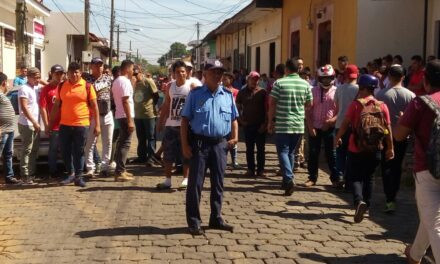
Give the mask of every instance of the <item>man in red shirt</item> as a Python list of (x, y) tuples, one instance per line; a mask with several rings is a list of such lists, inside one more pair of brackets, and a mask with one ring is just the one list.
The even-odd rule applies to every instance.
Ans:
[(416, 55), (411, 58), (412, 62), (410, 70), (411, 71), (410, 75), (410, 79), (408, 84), (408, 88), (412, 91), (418, 96), (426, 94), (426, 92), (423, 86), (424, 70), (425, 72), (424, 67), (423, 59), (420, 55)]
[[(373, 96), (374, 90), (379, 86), (379, 80), (372, 75), (365, 74), (360, 76), (358, 83), (359, 87), (358, 100), (353, 101), (350, 105), (348, 109), (342, 124), (334, 140), (335, 146), (339, 146), (342, 143), (341, 138), (345, 133), (350, 125), (353, 129), (349, 139), (347, 164), (346, 171), (347, 183), (352, 185), (354, 204), (356, 208), (354, 219), (355, 223), (360, 223), (363, 219), (365, 213), (369, 207), (372, 194), (373, 176), (376, 168), (379, 164), (381, 159), (381, 150), (370, 152), (361, 151), (358, 146), (356, 138), (356, 132), (360, 125), (361, 117), (363, 106), (360, 102), (362, 99), (366, 105), (377, 101)], [(387, 129), (385, 138), (387, 147), (385, 156), (388, 161), (394, 157), (390, 117), (387, 105), (383, 103), (379, 106), (387, 124)]]
[[(440, 212), (439, 208), (440, 202), (440, 180), (433, 177), (428, 169), (428, 157), (427, 152), (431, 135), (431, 130), (436, 114), (424, 103), (420, 97), (417, 97), (409, 103), (395, 130), (394, 138), (398, 141), (404, 141), (409, 135), (414, 133), (415, 138), (414, 153), (414, 164), (413, 169), (415, 174), (416, 196), (420, 221), (418, 231), (413, 244), (408, 246), (405, 250), (405, 254), (409, 263), (415, 264), (420, 263), (430, 245), (434, 255), (436, 264), (440, 262)], [(433, 101), (440, 106), (440, 60), (435, 60), (428, 63), (424, 75), (424, 82), (423, 86), (426, 92)]]
[(49, 172), (49, 176), (53, 178), (58, 178), (57, 164), (57, 160), (59, 145), (59, 137), (58, 130), (59, 132), (60, 115), (57, 116), (53, 123), (53, 127), (49, 127), (49, 116), (51, 112), (56, 98), (57, 92), (57, 88), (64, 78), (64, 68), (60, 65), (56, 64), (51, 67), (51, 80), (42, 90), (40, 94), (39, 104), (41, 116), (45, 127), (45, 132), (49, 137), (49, 149), (48, 158)]

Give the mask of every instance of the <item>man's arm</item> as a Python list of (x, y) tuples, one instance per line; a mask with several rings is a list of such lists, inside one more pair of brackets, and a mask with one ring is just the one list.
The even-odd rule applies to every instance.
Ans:
[(312, 101), (310, 101), (305, 104), (306, 122), (309, 133), (310, 136), (315, 137), (316, 135), (316, 131), (314, 127), (313, 126), (313, 113), (312, 115), (313, 109), (313, 105)]
[(189, 144), (188, 137), (189, 125), (189, 121), (186, 117), (182, 117), (181, 122), (180, 132), (182, 147), (183, 156), (187, 159), (190, 159), (192, 156), (192, 150)]
[(48, 127), (49, 129), (53, 127), (53, 125), (54, 121), (59, 113), (60, 109), (60, 100), (58, 99), (56, 99), (51, 111), (49, 118), (49, 122)]
[(121, 98), (124, 111), (127, 119), (128, 127), (128, 131), (131, 135), (132, 132), (134, 132), (134, 122), (132, 117), (131, 114), (129, 100), (129, 96), (125, 96)]
[(230, 148), (234, 147), (238, 142), (238, 123), (236, 119), (231, 122), (231, 137), (229, 141), (228, 142)]
[(25, 117), (32, 123), (36, 133), (40, 131), (40, 127), (37, 120), (35, 120), (29, 111), (28, 106), (28, 99), (24, 97), (20, 97), (19, 100), (19, 104), (20, 102), (21, 109)]
[(350, 124), (350, 122), (349, 118), (345, 117), (334, 139), (334, 147), (336, 148), (342, 143), (341, 139), (342, 137), (346, 132)]
[(45, 107), (40, 107), (40, 111), (42, 120), (44, 125), (46, 134), (50, 132), (49, 125), (49, 120), (47, 111)]
[(169, 89), (167, 89), (165, 95), (165, 99), (163, 105), (161, 106), (161, 110), (159, 120), (157, 127), (157, 131), (159, 132), (162, 131), (169, 116), (170, 110), (171, 99), (169, 93)]
[(94, 116), (94, 118), (96, 123), (94, 130), (94, 135), (97, 137), (101, 133), (100, 128), (100, 120), (99, 109), (97, 104), (97, 100), (95, 99), (91, 99), (90, 101), (89, 99), (90, 108), (92, 109)]
[(277, 104), (277, 100), (271, 96), (269, 96), (269, 105), (268, 118), (268, 122), (267, 129), (269, 133), (273, 133), (274, 131), (274, 127), (275, 111)]

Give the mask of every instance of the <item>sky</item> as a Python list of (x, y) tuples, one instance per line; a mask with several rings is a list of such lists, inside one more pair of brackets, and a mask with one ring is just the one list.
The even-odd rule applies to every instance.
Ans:
[[(251, 0), (137, 0), (115, 0), (116, 20), (115, 24), (120, 24), (120, 31), (127, 30), (127, 33), (120, 33), (120, 51), (128, 51), (131, 40), (133, 55), (138, 48), (140, 55), (152, 64), (157, 64), (157, 59), (169, 50), (169, 46), (175, 42), (181, 42), (185, 44), (197, 38), (196, 24), (200, 22), (200, 39), (202, 39), (226, 19), (231, 17), (251, 2)], [(91, 8), (90, 25), (90, 32), (102, 37), (109, 39), (110, 23), (110, 14), (111, 0), (90, 0)], [(62, 12), (84, 12), (84, 0), (44, 0), (44, 4), (54, 12)], [(116, 36), (114, 36), (114, 47), (116, 47)]]

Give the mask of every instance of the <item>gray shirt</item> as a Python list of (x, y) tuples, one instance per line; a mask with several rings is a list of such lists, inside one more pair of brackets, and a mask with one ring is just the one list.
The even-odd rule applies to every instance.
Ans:
[(376, 97), (379, 101), (383, 101), (387, 106), (389, 110), (392, 127), (396, 124), (400, 116), (400, 112), (404, 112), (408, 104), (415, 98), (415, 94), (407, 88), (394, 86), (396, 87), (385, 88), (381, 90), (377, 93)]
[(354, 85), (349, 83), (345, 83), (337, 88), (335, 95), (335, 101), (338, 106), (338, 111), (337, 118), (335, 126), (338, 130), (339, 129), (345, 117), (346, 112), (348, 109), (350, 105), (357, 96), (358, 92), (359, 89), (357, 85)]
[(14, 122), (15, 112), (11, 103), (9, 99), (1, 92), (0, 93), (0, 127), (1, 133), (6, 133), (13, 132), (14, 130)]

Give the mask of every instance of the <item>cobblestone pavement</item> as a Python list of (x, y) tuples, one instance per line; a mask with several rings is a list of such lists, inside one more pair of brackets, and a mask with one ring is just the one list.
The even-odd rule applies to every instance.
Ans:
[[(244, 170), (228, 170), (225, 182), (224, 219), (236, 228), (234, 233), (207, 230), (205, 237), (193, 237), (187, 233), (184, 206), (185, 191), (157, 192), (154, 186), (162, 180), (161, 169), (146, 169), (142, 166), (130, 166), (130, 170), (139, 176), (132, 183), (116, 183), (109, 179), (94, 179), (83, 189), (72, 186), (65, 187), (42, 184), (27, 189), (3, 188), (0, 194), (0, 263), (186, 263), (266, 263), (405, 263), (403, 252), (406, 243), (411, 242), (418, 222), (412, 187), (404, 186), (399, 195), (398, 210), (394, 215), (387, 215), (381, 212), (384, 200), (380, 179), (376, 181), (373, 205), (368, 218), (359, 224), (353, 224), (353, 210), (351, 204), (351, 195), (331, 189), (327, 174), (322, 172), (317, 186), (308, 189), (298, 187), (292, 197), (284, 197), (279, 189), (280, 176), (274, 176), (277, 163), (274, 146), (269, 144), (267, 148), (267, 177), (256, 179), (244, 178)], [(209, 182), (207, 178), (201, 206), (204, 224), (207, 225), (209, 214)], [(306, 173), (303, 169), (297, 175), (297, 184), (306, 181)], [(239, 145), (239, 155), (244, 165), (244, 144)], [(173, 179), (174, 186), (178, 186), (180, 176)]]

